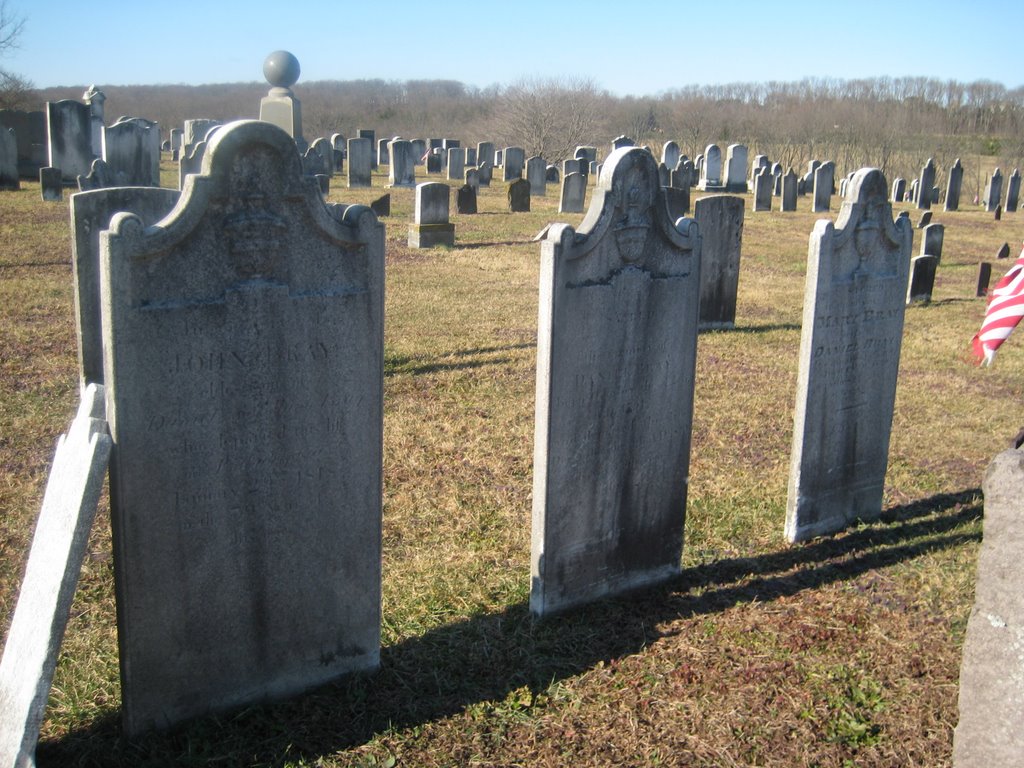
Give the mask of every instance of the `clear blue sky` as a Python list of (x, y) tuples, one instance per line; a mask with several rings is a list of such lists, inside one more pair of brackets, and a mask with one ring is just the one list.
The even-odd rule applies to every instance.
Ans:
[(7, 7), (28, 20), (18, 48), (0, 59), (0, 66), (32, 80), (37, 87), (92, 84), (105, 85), (262, 81), (262, 61), (274, 49), (288, 49), (299, 58), (303, 74), (295, 90), (300, 97), (302, 80), (355, 79), (453, 79), (477, 86), (513, 82), (523, 77), (582, 76), (619, 95), (653, 95), (675, 86), (734, 82), (791, 81), (810, 76), (844, 78), (911, 75), (963, 81), (990, 79), (1012, 88), (1024, 84), (1024, 64), (1021, 59), (1024, 7), (1022, 0), (907, 2), (903, 0), (818, 1), (666, 0), (567, 2), (563, 0), (521, 0), (512, 4), (465, 0), (360, 0), (313, 0), (290, 2), (259, 0), (7, 0)]

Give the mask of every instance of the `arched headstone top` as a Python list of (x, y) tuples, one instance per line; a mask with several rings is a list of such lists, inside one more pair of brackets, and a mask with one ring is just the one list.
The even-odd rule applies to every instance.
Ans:
[[(888, 185), (883, 173), (876, 168), (863, 168), (856, 172), (847, 187), (847, 193), (834, 226), (835, 246), (837, 250), (845, 247), (850, 237), (854, 235), (857, 252), (866, 260), (885, 252), (898, 252), (904, 248), (909, 259), (911, 232), (909, 218), (893, 220), (892, 207), (888, 197)], [(896, 266), (888, 266), (883, 269), (887, 272)], [(882, 245), (881, 251), (875, 245)]]

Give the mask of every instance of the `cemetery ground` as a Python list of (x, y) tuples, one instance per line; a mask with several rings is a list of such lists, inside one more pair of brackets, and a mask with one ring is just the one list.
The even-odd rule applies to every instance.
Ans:
[[(390, 191), (393, 210), (387, 224), (384, 408), (383, 639), (381, 668), (296, 698), (191, 722), (169, 733), (122, 740), (109, 516), (104, 496), (94, 525), (38, 748), (39, 765), (527, 766), (614, 765), (943, 766), (950, 762), (961, 648), (973, 595), (975, 560), (982, 529), (981, 483), (986, 466), (1024, 423), (1024, 338), (1011, 337), (990, 369), (977, 369), (965, 359), (985, 306), (974, 295), (978, 261), (993, 261), (993, 283), (1013, 262), (993, 259), (1004, 241), (1015, 255), (1024, 235), (1024, 213), (1008, 213), (998, 222), (975, 206), (933, 218), (947, 227), (932, 303), (908, 307), (882, 519), (831, 537), (788, 547), (783, 531), (808, 237), (817, 218), (804, 196), (796, 214), (754, 213), (747, 195), (736, 329), (702, 333), (698, 345), (693, 440), (682, 576), (665, 585), (537, 622), (528, 615), (529, 557), (539, 245), (530, 239), (550, 221), (581, 222), (582, 214), (558, 215), (556, 186), (526, 214), (508, 214), (503, 182), (481, 190), (479, 215), (454, 215), (456, 247), (413, 251), (406, 244), (414, 191), (383, 188), (386, 176), (375, 174), (373, 188), (348, 190), (336, 176), (329, 200), (364, 203)], [(10, 622), (55, 442), (73, 415), (78, 395), (67, 204), (41, 203), (38, 184), (24, 183), (21, 191), (0, 194), (0, 620), (4, 636)], [(173, 186), (173, 167), (165, 162), (164, 185)]]

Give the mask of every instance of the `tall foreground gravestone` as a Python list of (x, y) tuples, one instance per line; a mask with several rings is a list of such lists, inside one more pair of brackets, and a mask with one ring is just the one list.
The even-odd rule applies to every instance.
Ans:
[(785, 533), (791, 543), (840, 530), (856, 519), (878, 517), (881, 509), (902, 337), (912, 235), (911, 223), (904, 215), (893, 222), (886, 181), (880, 170), (865, 168), (854, 174), (835, 225), (829, 220), (819, 220), (810, 238)]
[(224, 127), (211, 140), (200, 175), (190, 175), (174, 212), (151, 228), (127, 212), (116, 215), (100, 240), (107, 415), (113, 440), (110, 490), (125, 732), (133, 734), (202, 714), (303, 690), (355, 670), (375, 668), (379, 660), (382, 401), (383, 227), (366, 206), (325, 205), (314, 179), (303, 177), (293, 138), (275, 125), (242, 120)]
[(699, 288), (700, 242), (696, 224), (684, 218), (676, 227), (669, 217), (652, 154), (639, 148), (622, 148), (611, 152), (579, 232), (564, 224), (553, 224), (542, 244), (539, 315), (533, 505), (531, 610), (539, 616), (668, 578), (679, 572), (688, 479)]

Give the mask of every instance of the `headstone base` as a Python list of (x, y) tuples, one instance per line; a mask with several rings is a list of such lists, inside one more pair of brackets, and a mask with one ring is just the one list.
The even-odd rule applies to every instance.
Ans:
[(409, 224), (408, 246), (412, 248), (428, 248), (440, 246), (453, 246), (455, 239), (455, 225), (451, 223), (445, 224), (425, 224), (421, 225)]

